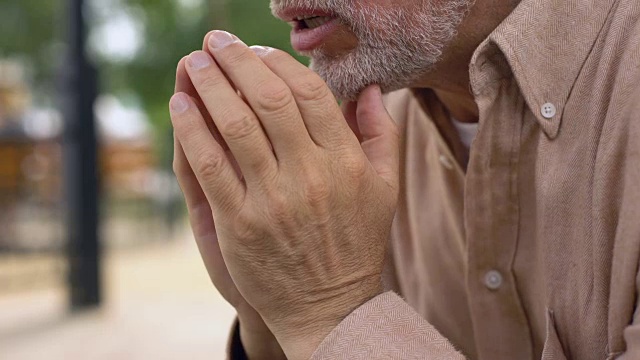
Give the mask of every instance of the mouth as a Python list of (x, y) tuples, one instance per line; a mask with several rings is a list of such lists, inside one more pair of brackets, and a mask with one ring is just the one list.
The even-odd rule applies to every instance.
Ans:
[(296, 23), (310, 19), (318, 17), (336, 17), (336, 15), (329, 11), (315, 8), (302, 7), (298, 6), (291, 6), (289, 7), (282, 7), (272, 8), (273, 15), (285, 22), (292, 23)]
[(289, 22), (292, 26), (295, 31), (301, 31), (307, 29), (313, 30), (335, 19), (334, 17), (328, 16), (306, 15), (308, 16), (299, 16), (295, 19)]
[(301, 53), (309, 52), (319, 47), (327, 41), (340, 23), (336, 14), (326, 11), (316, 9), (298, 8), (284, 8), (274, 11), (274, 15), (292, 26), (291, 37), (291, 43), (294, 50)]

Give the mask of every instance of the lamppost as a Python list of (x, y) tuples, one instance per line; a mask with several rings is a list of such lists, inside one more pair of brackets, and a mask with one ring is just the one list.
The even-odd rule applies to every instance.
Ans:
[(81, 310), (99, 305), (101, 300), (100, 249), (98, 226), (99, 222), (99, 199), (97, 141), (93, 108), (97, 93), (97, 71), (87, 60), (85, 48), (86, 44), (86, 26), (84, 16), (84, 0), (68, 0), (67, 56), (63, 70), (63, 84), (62, 99), (65, 118), (64, 153), (64, 169), (68, 243), (67, 251), (69, 263), (68, 277), (70, 305), (72, 310)]

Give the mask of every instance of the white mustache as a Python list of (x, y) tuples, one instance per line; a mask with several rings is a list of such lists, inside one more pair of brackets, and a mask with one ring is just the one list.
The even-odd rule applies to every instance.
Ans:
[(345, 19), (352, 15), (354, 11), (351, 5), (350, 1), (338, 0), (272, 0), (270, 3), (270, 8), (274, 16), (285, 9), (298, 8), (314, 11), (318, 11), (327, 12), (333, 14), (337, 17)]
[[(366, 85), (377, 83), (386, 92), (409, 86), (418, 78), (430, 70), (440, 60), (444, 47), (453, 39), (458, 25), (475, 0), (415, 0), (411, 3), (393, 5), (380, 3), (376, 1), (354, 0), (271, 0), (270, 6), (275, 16), (295, 8), (334, 14), (355, 36), (358, 40), (356, 47), (349, 52), (339, 57), (327, 56), (321, 48), (306, 54), (312, 58), (311, 66), (327, 83), (337, 97), (346, 100), (356, 99), (357, 95)], [(294, 12), (287, 15), (303, 15)]]

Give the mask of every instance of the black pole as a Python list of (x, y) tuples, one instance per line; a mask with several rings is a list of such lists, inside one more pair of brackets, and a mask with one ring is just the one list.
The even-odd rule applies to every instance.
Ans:
[(86, 29), (83, 13), (83, 0), (68, 0), (68, 51), (63, 71), (64, 78), (63, 99), (66, 122), (64, 144), (65, 191), (67, 218), (69, 271), (68, 275), (70, 304), (72, 310), (80, 310), (99, 305), (101, 298), (100, 263), (101, 254), (98, 235), (99, 205), (97, 155), (97, 142), (93, 107), (97, 94), (97, 76), (95, 68), (87, 61), (85, 48), (86, 40)]

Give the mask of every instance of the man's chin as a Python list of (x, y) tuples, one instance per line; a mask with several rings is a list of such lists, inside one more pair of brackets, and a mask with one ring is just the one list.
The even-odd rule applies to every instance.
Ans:
[(341, 101), (355, 101), (362, 89), (354, 89), (346, 88), (344, 82), (339, 80), (334, 76), (329, 76), (321, 71), (317, 71), (311, 64), (310, 68), (318, 74), (325, 82), (336, 98)]

